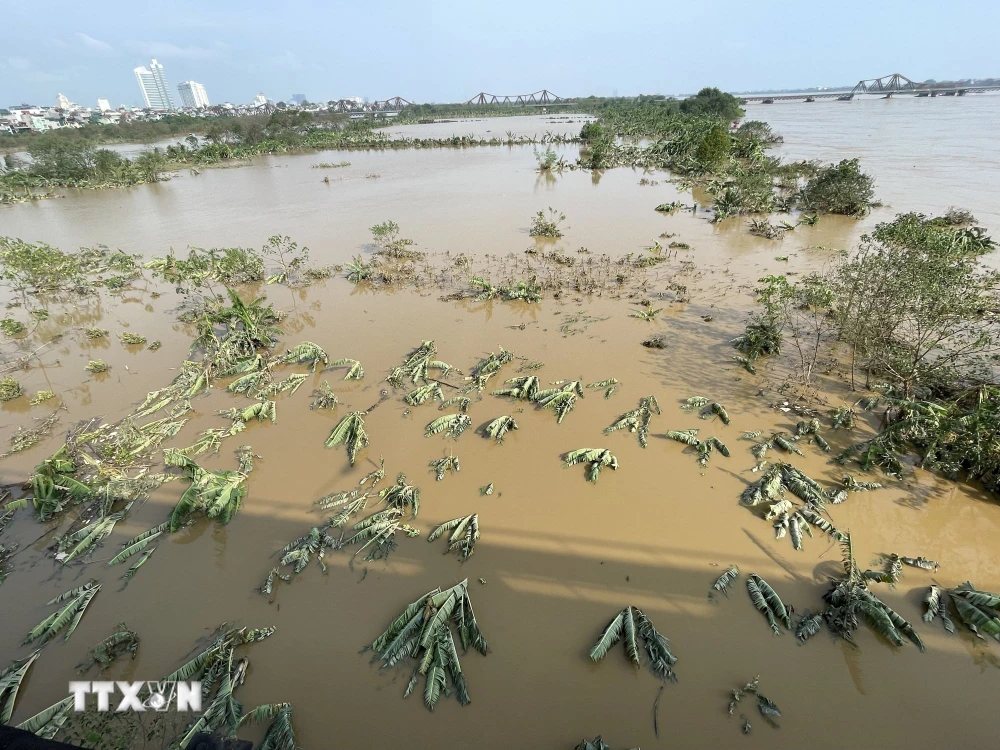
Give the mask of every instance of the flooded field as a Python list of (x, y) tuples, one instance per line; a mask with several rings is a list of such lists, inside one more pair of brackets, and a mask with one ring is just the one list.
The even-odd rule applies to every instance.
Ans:
[[(927, 587), (973, 581), (978, 589), (1000, 591), (1000, 505), (980, 489), (913, 470), (901, 482), (829, 460), (877, 426), (875, 413), (851, 431), (829, 429), (828, 410), (855, 401), (840, 366), (822, 374), (815, 397), (832, 454), (801, 441), (803, 456), (780, 456), (830, 489), (846, 474), (887, 485), (827, 508), (837, 528), (851, 532), (859, 566), (878, 568), (880, 554), (921, 555), (942, 564), (936, 572), (907, 567), (896, 586), (878, 585), (878, 596), (915, 626), (927, 649), (893, 646), (862, 626), (852, 644), (823, 631), (804, 644), (786, 629), (777, 637), (747, 596), (744, 575), (758, 573), (800, 614), (822, 611), (830, 580), (843, 575), (840, 544), (819, 533), (798, 551), (738, 499), (757, 474), (743, 431), (792, 432), (801, 417), (785, 408), (787, 371), (778, 363), (750, 375), (732, 360), (757, 277), (819, 270), (877, 223), (905, 210), (969, 209), (995, 234), (999, 229), (996, 141), (983, 140), (1000, 108), (1000, 97), (751, 107), (785, 137), (782, 156), (833, 160), (859, 155), (887, 206), (861, 221), (830, 215), (775, 242), (748, 235), (743, 218), (710, 224), (703, 195), (679, 194), (667, 175), (623, 169), (538, 175), (531, 147), (316, 153), (262, 158), (243, 168), (184, 173), (166, 182), (120, 190), (60, 191), (66, 198), (0, 208), (0, 234), (71, 249), (103, 243), (147, 258), (188, 247), (261, 246), (270, 235), (287, 235), (310, 248), (313, 264), (341, 264), (372, 253), (370, 226), (392, 218), (435, 270), (405, 289), (377, 292), (349, 283), (342, 272), (301, 289), (280, 284), (250, 288), (285, 314), (278, 351), (312, 340), (334, 358), (361, 360), (365, 378), (343, 381), (345, 371), (282, 365), (274, 375), (309, 374), (297, 393), (277, 395), (277, 423), (254, 423), (197, 460), (212, 469), (234, 469), (236, 446), (249, 445), (257, 456), (241, 511), (227, 526), (202, 518), (166, 538), (122, 591), (123, 566), (106, 565), (125, 540), (166, 520), (188, 483), (165, 482), (121, 521), (92, 558), (64, 566), (53, 560), (52, 538), (73, 519), (43, 524), (21, 510), (0, 538), (19, 545), (0, 591), (0, 667), (32, 651), (20, 641), (53, 610), (45, 602), (93, 577), (104, 583), (70, 640), (48, 643), (18, 693), (15, 724), (64, 698), (78, 662), (122, 620), (141, 637), (137, 657), (116, 662), (101, 679), (153, 680), (187, 661), (196, 642), (220, 624), (278, 628), (272, 637), (239, 651), (250, 659), (247, 681), (235, 694), (247, 710), (262, 703), (289, 702), (302, 748), (391, 746), (568, 748), (600, 733), (612, 747), (763, 748), (917, 747), (994, 744), (999, 724), (992, 703), (1000, 682), (1000, 645), (920, 621)], [(53, 412), (60, 414), (51, 439), (0, 462), (2, 483), (16, 486), (61, 445), (69, 428), (82, 420), (118, 421), (176, 376), (198, 331), (176, 319), (180, 299), (170, 284), (143, 278), (122, 290), (57, 305), (26, 339), (4, 345), (8, 363), (35, 352), (29, 369), (12, 371), (27, 394), (51, 389), (57, 398), (32, 407), (26, 396), (1, 404), (2, 440)], [(443, 696), (432, 713), (422, 705), (423, 682), (403, 701), (413, 663), (382, 670), (362, 651), (412, 600), (465, 579), (489, 653), (461, 653), (471, 705)], [(385, 458), (385, 487), (400, 472), (421, 489), (415, 539), (400, 533), (388, 559), (365, 561), (353, 546), (326, 552), (327, 575), (312, 563), (266, 598), (256, 590), (277, 563), (277, 551), (332, 515), (315, 509), (318, 498), (353, 488)], [(578, 258), (638, 254), (666, 233), (690, 246), (618, 288), (585, 295), (571, 289), (537, 303), (455, 299), (448, 269), (462, 253), (497, 278), (514, 263), (537, 263), (526, 248)], [(409, 405), (384, 378), (426, 340), (434, 340), (439, 358), (462, 371), (440, 378), (449, 399), (481, 359), (502, 348), (516, 355), (481, 391), (471, 391), (471, 426), (457, 440), (424, 433), (439, 404)], [(600, 664), (587, 655), (611, 617), (629, 605), (640, 608), (671, 643), (678, 681), (664, 685), (646, 669), (635, 670), (617, 645)], [(551, 410), (489, 394), (507, 379), (534, 374), (543, 382), (619, 380), (612, 396), (590, 387), (560, 424)], [(396, 127), (398, 135), (578, 132), (583, 117), (554, 115)], [(190, 446), (198, 430), (227, 425), (217, 412), (248, 402), (218, 387), (191, 400), (190, 422), (164, 446)], [(483, 536), (463, 563), (427, 532), (447, 520), (474, 513)], [(370, 443), (351, 467), (344, 448), (323, 443), (343, 416), (363, 410)], [(602, 431), (649, 394), (660, 403), (644, 449), (628, 431)], [(749, 702), (727, 716), (730, 692), (755, 677), (782, 716), (770, 727)], [(666, 430), (694, 429), (721, 439), (731, 450), (700, 467), (695, 451), (665, 437)], [(584, 466), (563, 467), (562, 455), (578, 448), (608, 448), (619, 464), (590, 483)], [(541, 241), (527, 235), (530, 217), (550, 205), (566, 214), (564, 238)], [(725, 405), (732, 423), (680, 408), (692, 395)], [(479, 430), (497, 416), (512, 415), (519, 427), (498, 444)], [(310, 410), (310, 394), (327, 379), (341, 403), (332, 411)], [(742, 573), (727, 596), (707, 596), (716, 579), (733, 563)], [(438, 481), (428, 462), (454, 453), (462, 468)], [(118, 343), (126, 329), (163, 344), (155, 351)], [(650, 322), (629, 316), (647, 299), (664, 311)], [(652, 209), (672, 199), (698, 206), (671, 216)], [(111, 367), (99, 375), (83, 369), (98, 357)], [(351, 166), (321, 171), (312, 164), (345, 160)], [(85, 328), (109, 328), (108, 338), (87, 339)], [(667, 348), (645, 348), (642, 342), (659, 333)], [(754, 725), (744, 738), (741, 713)], [(555, 148), (574, 159), (577, 147)]]

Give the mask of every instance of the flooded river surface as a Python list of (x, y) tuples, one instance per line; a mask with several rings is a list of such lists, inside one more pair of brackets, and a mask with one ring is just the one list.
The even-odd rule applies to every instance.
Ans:
[[(44, 602), (92, 577), (105, 582), (70, 641), (48, 643), (20, 690), (15, 723), (62, 699), (88, 649), (124, 620), (142, 638), (136, 659), (116, 662), (101, 679), (152, 680), (184, 663), (196, 641), (221, 623), (278, 628), (273, 637), (244, 649), (250, 673), (236, 695), (245, 707), (289, 701), (301, 747), (569, 748), (600, 733), (613, 748), (993, 747), (1000, 724), (994, 705), (1000, 685), (1000, 645), (920, 621), (930, 584), (1000, 590), (1000, 505), (979, 489), (910, 470), (902, 482), (840, 466), (812, 445), (789, 461), (830, 488), (846, 473), (887, 486), (827, 508), (836, 527), (852, 533), (858, 564), (877, 568), (880, 554), (920, 555), (942, 563), (935, 573), (908, 567), (896, 586), (877, 585), (878, 596), (913, 624), (927, 648), (893, 647), (863, 626), (851, 644), (825, 630), (803, 645), (788, 630), (776, 637), (749, 600), (743, 576), (725, 596), (708, 597), (712, 583), (730, 563), (765, 578), (798, 614), (821, 611), (830, 579), (842, 575), (839, 544), (819, 534), (798, 551), (737, 499), (756, 475), (743, 431), (793, 431), (799, 416), (783, 409), (780, 366), (753, 377), (733, 363), (730, 343), (753, 305), (749, 287), (763, 274), (814, 271), (894, 212), (969, 208), (995, 235), (1000, 229), (1000, 144), (989, 135), (1000, 113), (1000, 97), (749, 105), (748, 117), (765, 119), (786, 138), (779, 155), (828, 161), (858, 156), (887, 206), (862, 221), (828, 216), (776, 243), (747, 235), (742, 219), (711, 224), (703, 206), (670, 216), (652, 210), (666, 200), (702, 204), (704, 196), (679, 195), (666, 174), (616, 170), (538, 175), (531, 147), (288, 154), (124, 190), (64, 191), (66, 198), (0, 208), (0, 233), (70, 249), (102, 243), (148, 257), (187, 247), (260, 246), (270, 235), (288, 235), (311, 249), (313, 263), (340, 264), (372, 252), (369, 226), (392, 218), (438, 268), (464, 253), (499, 273), (529, 248), (621, 258), (668, 234), (692, 246), (619, 293), (583, 294), (569, 291), (536, 304), (457, 300), (437, 273), (413, 289), (371, 293), (337, 276), (305, 288), (266, 287), (267, 300), (284, 312), (282, 347), (313, 340), (332, 357), (362, 360), (364, 380), (342, 381), (344, 370), (312, 373), (296, 394), (277, 396), (277, 423), (252, 425), (203, 462), (212, 469), (235, 468), (234, 449), (242, 442), (258, 456), (242, 511), (226, 527), (203, 519), (166, 539), (123, 591), (118, 568), (105, 565), (122, 541), (165, 520), (187, 483), (167, 482), (122, 522), (87, 565), (59, 566), (48, 547), (56, 530), (20, 512), (0, 540), (20, 544), (0, 593), (0, 667), (29, 653), (23, 635), (52, 611)], [(27, 392), (52, 389), (59, 398), (34, 407), (24, 397), (1, 405), (2, 438), (63, 406), (51, 440), (0, 462), (3, 483), (19, 483), (83, 419), (117, 420), (176, 375), (196, 332), (176, 319), (177, 298), (169, 285), (139, 282), (123, 292), (60, 307), (21, 345), (25, 354), (65, 330), (18, 378)], [(326, 576), (313, 563), (267, 599), (257, 592), (282, 547), (325, 519), (313, 501), (356, 484), (385, 457), (386, 485), (400, 472), (421, 489), (417, 539), (402, 536), (388, 560), (364, 562), (350, 547), (328, 553)], [(416, 693), (402, 700), (413, 664), (380, 671), (361, 650), (419, 595), (465, 579), (490, 651), (461, 655), (472, 704), (446, 697), (429, 713)], [(465, 372), (500, 346), (517, 355), (468, 407), (473, 426), (456, 440), (424, 434), (426, 424), (442, 413), (434, 405), (410, 406), (382, 379), (424, 340), (434, 340), (440, 358)], [(596, 665), (587, 654), (610, 619), (628, 604), (644, 610), (678, 656), (676, 685), (631, 667), (619, 645)], [(590, 388), (560, 425), (550, 411), (489, 394), (536, 361), (541, 382), (620, 380), (612, 397)], [(393, 127), (403, 135), (578, 132), (582, 116), (541, 116)], [(342, 448), (326, 449), (323, 442), (342, 415), (371, 408), (385, 388), (390, 396), (365, 418), (370, 442), (352, 469)], [(426, 536), (440, 522), (478, 512), (482, 538), (464, 564)], [(190, 445), (197, 430), (227, 424), (216, 412), (246, 401), (219, 389), (192, 400), (192, 420), (169, 445)], [(650, 394), (660, 402), (646, 449), (629, 432), (602, 430)], [(763, 692), (781, 708), (780, 728), (767, 725), (748, 700), (728, 717), (729, 692), (757, 675)], [(664, 437), (666, 430), (693, 428), (722, 439), (733, 453), (700, 466), (693, 451)], [(612, 449), (620, 466), (587, 483), (583, 466), (562, 467), (567, 450)], [(530, 217), (549, 206), (566, 214), (564, 238), (540, 244), (527, 235)], [(819, 400), (830, 409), (856, 400), (836, 366), (821, 378)], [(731, 425), (679, 408), (697, 394), (726, 405)], [(333, 412), (309, 410), (309, 393), (327, 379), (342, 402)], [(520, 427), (499, 445), (476, 430), (507, 413)], [(871, 433), (876, 418), (850, 431), (825, 431), (834, 453)], [(163, 342), (158, 351), (123, 347), (116, 339), (126, 329)], [(454, 452), (462, 471), (437, 482), (428, 462)], [(651, 323), (629, 316), (646, 297), (665, 311)], [(112, 330), (109, 339), (89, 341), (82, 329), (96, 325)], [(100, 356), (112, 369), (92, 376), (82, 368)], [(640, 345), (654, 333), (667, 337), (665, 350)], [(315, 170), (313, 163), (343, 161), (349, 167)], [(443, 382), (462, 387), (463, 375), (451, 374)], [(754, 727), (742, 737), (742, 712)], [(572, 160), (576, 147), (556, 147)]]

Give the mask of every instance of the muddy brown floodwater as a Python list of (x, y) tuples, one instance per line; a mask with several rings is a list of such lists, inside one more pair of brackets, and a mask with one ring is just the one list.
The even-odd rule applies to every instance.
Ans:
[[(333, 356), (360, 359), (367, 374), (361, 382), (340, 380), (344, 370), (313, 374), (297, 394), (279, 396), (277, 424), (253, 424), (205, 462), (210, 468), (234, 468), (233, 448), (248, 443), (259, 456), (242, 510), (227, 527), (203, 520), (169, 537), (123, 592), (120, 568), (104, 565), (122, 541), (165, 519), (182, 491), (182, 483), (166, 483), (126, 518), (88, 564), (59, 567), (41, 536), (48, 528), (21, 511), (2, 539), (22, 544), (0, 593), (0, 666), (27, 653), (22, 636), (52, 610), (43, 603), (91, 576), (105, 582), (71, 640), (48, 643), (20, 691), (15, 723), (64, 698), (76, 664), (123, 619), (142, 639), (136, 660), (115, 663), (106, 679), (153, 679), (176, 668), (198, 639), (222, 622), (277, 627), (276, 635), (247, 649), (251, 674), (236, 696), (249, 708), (265, 702), (291, 702), (300, 745), (307, 748), (396, 746), (572, 748), (580, 738), (601, 734), (613, 747), (792, 748), (993, 746), (1000, 725), (994, 705), (1000, 682), (1000, 646), (921, 622), (923, 592), (933, 582), (952, 587), (968, 579), (984, 590), (1000, 590), (1000, 505), (979, 490), (913, 470), (903, 482), (851, 472), (887, 485), (829, 508), (836, 526), (852, 532), (858, 562), (867, 568), (879, 554), (922, 555), (943, 564), (936, 574), (908, 567), (896, 587), (878, 586), (878, 595), (914, 625), (928, 648), (893, 647), (862, 627), (852, 645), (823, 632), (803, 646), (788, 632), (774, 636), (738, 581), (727, 598), (708, 599), (710, 586), (728, 563), (763, 576), (798, 613), (821, 610), (828, 580), (841, 571), (839, 546), (818, 535), (798, 551), (737, 501), (756, 463), (739, 437), (746, 430), (793, 430), (798, 416), (777, 410), (780, 364), (753, 376), (734, 366), (730, 344), (752, 302), (747, 289), (759, 275), (819, 269), (891, 209), (859, 222), (830, 216), (775, 243), (749, 236), (740, 220), (710, 225), (701, 211), (662, 217), (652, 207), (678, 195), (664, 174), (645, 175), (660, 184), (645, 187), (631, 170), (538, 176), (530, 147), (295, 155), (261, 159), (249, 168), (218, 170), (126, 190), (67, 192), (67, 198), (0, 210), (0, 233), (71, 248), (100, 242), (148, 256), (184, 246), (260, 245), (271, 234), (288, 234), (311, 248), (314, 262), (337, 263), (370, 252), (368, 226), (391, 217), (429, 254), (516, 255), (536, 243), (526, 234), (530, 215), (550, 205), (568, 214), (566, 236), (549, 247), (623, 256), (670, 232), (693, 247), (651, 272), (648, 294), (665, 292), (668, 277), (686, 284), (689, 302), (653, 301), (667, 309), (652, 323), (628, 317), (639, 299), (550, 295), (539, 304), (445, 301), (436, 285), (391, 293), (369, 293), (338, 277), (302, 289), (268, 286), (268, 300), (285, 312), (283, 346), (311, 339)], [(22, 346), (27, 351), (67, 329), (30, 370), (15, 372), (27, 392), (52, 389), (60, 398), (29, 408), (26, 397), (2, 405), (3, 437), (64, 405), (52, 439), (0, 463), (3, 483), (19, 482), (60, 445), (69, 425), (94, 417), (116, 420), (174, 377), (195, 332), (175, 319), (173, 290), (139, 280), (125, 292), (58, 308)], [(403, 538), (387, 561), (348, 563), (353, 548), (328, 553), (325, 577), (315, 565), (275, 589), (273, 604), (256, 592), (280, 548), (323, 520), (312, 503), (329, 492), (353, 488), (383, 455), (388, 483), (400, 471), (421, 488), (420, 538)], [(418, 595), (466, 579), (490, 652), (461, 658), (473, 703), (463, 709), (452, 696), (428, 713), (418, 695), (402, 700), (411, 665), (380, 672), (361, 651)], [(325, 449), (323, 440), (342, 415), (375, 404), (389, 370), (424, 339), (435, 340), (440, 358), (465, 371), (500, 345), (518, 356), (468, 409), (475, 428), (504, 413), (520, 425), (500, 446), (469, 429), (456, 441), (423, 434), (436, 406), (406, 407), (398, 390), (365, 420), (371, 443), (351, 469), (343, 449)], [(646, 670), (634, 671), (618, 647), (597, 665), (586, 654), (611, 617), (628, 604), (640, 607), (672, 642), (679, 681), (663, 689), (655, 737), (652, 708), (661, 684)], [(560, 425), (550, 411), (488, 395), (526, 361), (542, 361), (541, 381), (618, 379), (622, 384), (609, 400), (592, 388)], [(778, 730), (744, 707), (754, 729), (746, 738), (727, 711), (728, 691), (759, 674), (762, 689), (783, 711)], [(425, 536), (439, 522), (478, 512), (483, 537), (464, 565)], [(646, 450), (628, 433), (601, 430), (651, 393), (660, 405)], [(220, 388), (193, 401), (194, 419), (171, 444), (188, 445), (197, 430), (226, 423), (215, 411), (243, 402)], [(722, 438), (733, 452), (700, 468), (691, 450), (662, 436), (665, 430), (690, 428)], [(621, 465), (588, 484), (582, 467), (562, 468), (561, 454), (582, 447), (608, 447)], [(576, 130), (580, 125), (541, 117), (449, 125), (451, 132)], [(790, 462), (829, 487), (846, 471), (813, 447)], [(722, 402), (733, 419), (729, 426), (682, 411), (679, 403), (696, 394)], [(327, 378), (342, 402), (333, 413), (309, 411), (309, 392)], [(835, 369), (821, 379), (822, 398), (833, 407), (853, 400)], [(921, 210), (983, 207), (918, 187)], [(158, 351), (127, 352), (116, 336), (127, 329), (164, 343)], [(428, 462), (454, 450), (462, 470), (437, 483)], [(868, 423), (852, 431), (825, 432), (835, 452), (872, 431)], [(909, 178), (876, 172), (881, 189), (905, 197)], [(787, 113), (785, 151), (809, 155), (793, 141), (796, 119)], [(112, 330), (108, 341), (90, 342), (81, 331), (94, 324)], [(112, 366), (109, 374), (89, 375), (82, 367), (99, 356)], [(656, 332), (668, 338), (666, 350), (646, 349), (639, 343)], [(344, 159), (352, 166), (323, 172), (310, 164)], [(496, 493), (481, 497), (478, 488), (492, 482)], [(894, 211), (911, 207), (893, 196)]]

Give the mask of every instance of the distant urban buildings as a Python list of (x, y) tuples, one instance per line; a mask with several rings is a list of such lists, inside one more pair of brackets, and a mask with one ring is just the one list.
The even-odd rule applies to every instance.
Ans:
[(148, 109), (169, 111), (175, 109), (162, 64), (161, 66), (154, 57), (151, 61), (149, 70), (143, 66), (135, 68), (134, 71)]
[(64, 110), (69, 110), (71, 107), (71, 102), (66, 96), (61, 93), (60, 92), (57, 96), (58, 107)]
[(306, 100), (305, 94), (292, 94), (289, 100), (293, 102), (297, 105), (302, 105)]
[(255, 97), (250, 106), (263, 106), (267, 105), (268, 101), (265, 95), (261, 92)]
[(101, 113), (105, 113), (111, 111), (111, 106), (108, 99), (103, 97), (97, 99), (98, 108)]
[(183, 107), (188, 108), (200, 109), (209, 107), (210, 105), (205, 88), (202, 84), (194, 81), (186, 81), (178, 84), (178, 89)]

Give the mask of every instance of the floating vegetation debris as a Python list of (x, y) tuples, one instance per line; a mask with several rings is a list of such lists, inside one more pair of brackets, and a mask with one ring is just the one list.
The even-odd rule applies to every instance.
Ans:
[(663, 311), (663, 308), (654, 309), (651, 303), (648, 302), (644, 310), (631, 313), (629, 317), (632, 317), (651, 322), (655, 319), (657, 315)]
[(42, 403), (55, 397), (55, 392), (48, 390), (39, 390), (34, 397), (31, 398), (29, 402), (32, 405), (37, 405)]
[(100, 359), (96, 360), (91, 360), (85, 368), (85, 369), (94, 374), (107, 372), (110, 368), (103, 360)]
[(661, 334), (659, 335), (655, 335), (641, 342), (644, 347), (656, 349), (663, 349), (667, 348), (668, 344), (666, 337)]
[(437, 434), (444, 433), (446, 437), (451, 437), (457, 439), (472, 423), (471, 417), (465, 414), (450, 414), (444, 415), (434, 420), (427, 425), (425, 429), (425, 437)]
[(566, 467), (582, 463), (589, 463), (586, 476), (589, 481), (597, 483), (601, 469), (606, 467), (616, 471), (618, 467), (618, 460), (608, 449), (579, 449), (568, 452), (563, 459)]
[(767, 582), (755, 574), (749, 574), (747, 581), (747, 589), (754, 607), (766, 617), (769, 625), (776, 635), (780, 634), (779, 623), (783, 624), (786, 629), (791, 629), (790, 614), (780, 598)]
[(425, 676), (424, 703), (430, 710), (434, 709), (442, 694), (448, 694), (449, 678), (460, 705), (467, 705), (470, 701), (465, 678), (462, 672), (449, 621), (454, 621), (464, 652), (471, 646), (485, 656), (489, 648), (476, 621), (468, 591), (466, 579), (448, 590), (434, 589), (410, 604), (368, 648), (374, 651), (383, 668), (390, 668), (406, 658), (412, 658), (418, 661), (404, 694), (404, 698), (410, 695), (416, 687), (420, 676)]
[(730, 565), (717, 579), (713, 585), (714, 591), (724, 594), (728, 597), (728, 588), (739, 578), (739, 568), (735, 565)]
[(314, 343), (309, 341), (303, 341), (291, 349), (286, 350), (286, 353), (277, 358), (277, 362), (284, 364), (299, 364), (308, 363), (313, 373), (319, 364), (329, 365), (329, 358), (327, 354), (321, 347)]
[(147, 343), (146, 337), (127, 331), (120, 334), (120, 340), (123, 345), (143, 345)]
[[(53, 425), (58, 421), (59, 415), (56, 411), (40, 421), (42, 422), (37, 426), (32, 428), (26, 428), (18, 425), (18, 430), (10, 439), (11, 448), (0, 455), (1, 459), (28, 449), (40, 443), (51, 435)], [(31, 403), (35, 403), (34, 398)]]
[(433, 460), (428, 465), (436, 471), (436, 480), (440, 482), (448, 471), (458, 473), (460, 470), (459, 458), (452, 454), (445, 457)]
[(479, 488), (480, 496), (491, 496), (494, 492), (494, 483), (489, 483), (489, 484)]
[(24, 641), (25, 644), (37, 641), (44, 644), (66, 629), (64, 640), (68, 640), (77, 628), (90, 602), (99, 591), (102, 585), (93, 578), (85, 584), (68, 591), (47, 602), (49, 606), (68, 602), (40, 623), (28, 633)]
[(942, 589), (937, 586), (931, 586), (924, 599), (927, 609), (923, 617), (924, 622), (931, 622), (939, 616), (945, 629), (950, 633), (955, 633), (954, 623), (949, 613), (954, 613), (958, 620), (968, 628), (976, 637), (985, 640), (984, 634), (1000, 641), (1000, 595), (979, 590), (970, 582), (967, 581), (952, 589)]
[(841, 428), (850, 429), (854, 428), (856, 412), (852, 407), (841, 406), (836, 409), (832, 418), (832, 429), (836, 430)]
[(666, 438), (694, 447), (697, 453), (699, 463), (703, 468), (708, 464), (711, 454), (715, 451), (728, 458), (731, 454), (729, 448), (718, 438), (713, 436), (701, 441), (697, 436), (699, 431), (694, 429), (686, 430), (668, 430), (665, 434)]
[(0, 402), (6, 402), (20, 397), (23, 393), (22, 387), (18, 381), (11, 377), (8, 377), (0, 379)]
[(408, 404), (412, 406), (422, 405), (428, 401), (439, 400), (443, 402), (445, 399), (439, 383), (434, 380), (424, 385), (419, 386), (404, 397), (404, 401)]
[(605, 389), (604, 398), (609, 399), (616, 391), (619, 385), (619, 381), (614, 377), (608, 379), (587, 385), (588, 388), (601, 389)]
[(642, 611), (635, 606), (628, 606), (617, 615), (608, 625), (590, 652), (590, 658), (596, 662), (602, 660), (608, 652), (619, 640), (623, 640), (623, 645), (627, 658), (637, 669), (641, 667), (637, 640), (642, 639), (648, 658), (647, 664), (652, 673), (662, 680), (677, 681), (672, 667), (678, 660), (670, 650), (668, 639), (661, 635)]
[(465, 561), (474, 553), (475, 544), (480, 537), (478, 521), (478, 514), (457, 518), (447, 521), (433, 529), (428, 536), (428, 542), (433, 542), (449, 530), (451, 533), (445, 553), (457, 551), (460, 560)]
[(923, 556), (914, 558), (904, 556), (900, 556), (899, 559), (902, 563), (910, 566), (919, 568), (924, 570), (936, 572), (940, 567), (940, 563), (921, 557)]
[(489, 422), (484, 428), (484, 433), (487, 437), (495, 439), (498, 444), (502, 444), (504, 438), (510, 430), (518, 430), (518, 426), (512, 415), (503, 415)]
[(5, 317), (0, 322), (0, 332), (9, 337), (17, 337), (24, 333), (27, 329), (24, 323), (21, 322), (9, 317)]
[(118, 522), (124, 519), (132, 503), (128, 503), (123, 510), (105, 515), (101, 515), (76, 531), (56, 538), (56, 550), (55, 559), (63, 564), (67, 564), (75, 559), (92, 553), (104, 538), (110, 535)]
[(577, 397), (584, 397), (583, 385), (581, 381), (562, 380), (553, 382), (554, 388), (538, 391), (534, 400), (543, 408), (553, 409), (557, 416), (557, 423), (561, 424), (565, 416), (574, 409)]
[(859, 482), (849, 475), (844, 475), (842, 482), (844, 488), (850, 491), (870, 491), (884, 488), (882, 484), (875, 482)]
[(139, 637), (134, 631), (130, 630), (124, 622), (120, 622), (112, 633), (95, 647), (91, 649), (86, 660), (77, 666), (77, 673), (84, 673), (97, 664), (102, 672), (119, 658), (128, 654), (134, 660), (139, 644)]
[(467, 379), (473, 382), (471, 388), (481, 391), (484, 390), (488, 381), (494, 376), (506, 365), (513, 361), (514, 357), (513, 353), (499, 346), (499, 352), (490, 354), (473, 367)]
[[(259, 588), (262, 594), (269, 597), (272, 593), (275, 579), (279, 578), (284, 581), (290, 581), (292, 576), (301, 572), (307, 567), (311, 559), (315, 558), (323, 574), (328, 571), (324, 562), (325, 550), (339, 548), (338, 541), (325, 532), (325, 528), (313, 527), (307, 534), (289, 543), (278, 552), (279, 558), (279, 567), (272, 568), (263, 584)], [(293, 566), (292, 574), (281, 575), (280, 566)]]
[[(239, 511), (247, 492), (246, 483), (247, 475), (252, 468), (241, 455), (240, 470), (208, 471), (178, 451), (169, 449), (164, 452), (164, 462), (166, 466), (182, 468), (185, 478), (192, 483), (181, 497), (170, 516), (169, 529), (171, 533), (176, 532), (194, 511), (200, 511), (224, 524), (228, 524)], [(245, 454), (249, 453), (249, 449), (244, 447), (240, 450)]]
[(85, 334), (88, 339), (94, 340), (104, 338), (109, 335), (109, 330), (96, 327), (92, 327), (85, 330)]
[(703, 409), (705, 407), (711, 402), (709, 398), (701, 396), (694, 396), (686, 399), (681, 405), (681, 409), (687, 411), (691, 411)]
[(439, 405), (439, 411), (456, 405), (462, 413), (467, 412), (469, 407), (471, 404), (471, 398), (464, 396), (457, 396), (446, 400)]
[(369, 445), (369, 440), (364, 428), (364, 420), (365, 412), (355, 411), (345, 416), (333, 430), (325, 442), (326, 447), (335, 447), (341, 444), (346, 446), (349, 462), (353, 467), (358, 452)]
[(343, 358), (329, 363), (329, 369), (333, 369), (339, 367), (348, 367), (348, 371), (345, 375), (344, 380), (360, 380), (364, 378), (364, 370), (360, 361), (348, 358)]
[(34, 662), (42, 651), (38, 649), (23, 659), (13, 661), (10, 666), (0, 672), (0, 724), (9, 725), (12, 716), (18, 692), (21, 684)]
[[(639, 443), (642, 448), (646, 448), (649, 429), (649, 424), (652, 415), (660, 415), (661, 411), (654, 396), (651, 395), (640, 399), (638, 408), (623, 414), (613, 423), (604, 430), (604, 434), (608, 435), (617, 430), (624, 429), (636, 434)], [(603, 383), (596, 385), (603, 388)]]

